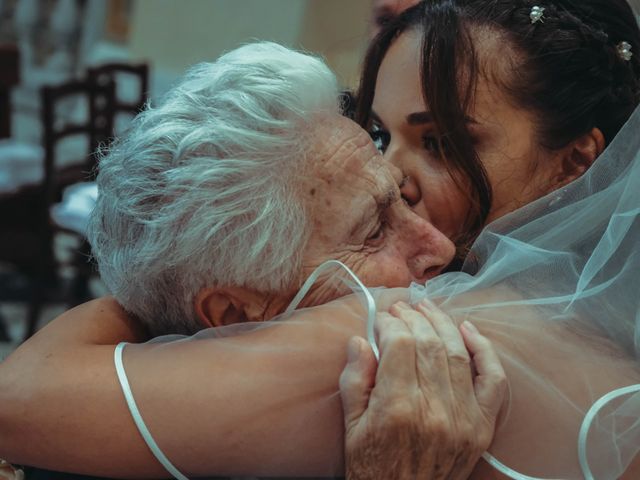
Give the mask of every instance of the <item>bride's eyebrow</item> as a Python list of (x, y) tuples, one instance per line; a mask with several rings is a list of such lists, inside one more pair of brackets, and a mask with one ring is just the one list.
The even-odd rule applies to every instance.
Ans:
[[(408, 124), (413, 126), (431, 123), (434, 123), (434, 119), (433, 114), (429, 111), (422, 111), (409, 114), (406, 118)], [(465, 116), (465, 121), (468, 123), (475, 124), (479, 123), (476, 120), (469, 116)]]
[(430, 123), (434, 123), (432, 112), (424, 111), (420, 112), (412, 113), (406, 116), (407, 123), (410, 125), (418, 125)]

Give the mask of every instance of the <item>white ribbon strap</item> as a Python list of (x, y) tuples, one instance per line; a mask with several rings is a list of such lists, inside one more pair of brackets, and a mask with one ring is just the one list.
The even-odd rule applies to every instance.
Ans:
[(593, 404), (585, 416), (579, 432), (578, 445), (578, 451), (579, 461), (585, 480), (594, 480), (593, 474), (588, 463), (587, 454), (587, 439), (590, 428), (598, 412), (608, 403), (620, 397), (631, 394), (640, 392), (640, 384), (636, 384), (614, 390), (606, 394)]
[[(590, 428), (599, 411), (608, 403), (620, 397), (631, 394), (640, 392), (640, 384), (636, 384), (611, 391), (603, 396), (593, 404), (585, 416), (580, 429), (578, 439), (578, 453), (579, 463), (585, 480), (596, 480), (589, 465), (587, 455), (587, 439)], [(520, 473), (510, 468), (502, 463), (486, 451), (482, 457), (493, 467), (505, 475), (514, 480), (546, 480), (535, 477), (528, 476)]]
[(142, 417), (135, 401), (124, 367), (122, 359), (122, 353), (127, 342), (121, 342), (116, 347), (114, 353), (114, 359), (116, 371), (129, 410), (138, 430), (143, 438), (148, 447), (159, 462), (173, 477), (179, 480), (190, 480), (186, 476), (181, 473), (168, 459), (161, 450), (153, 438)]
[[(364, 295), (367, 303), (367, 331), (368, 341), (377, 360), (379, 360), (379, 351), (375, 337), (374, 326), (376, 315), (376, 305), (372, 295), (356, 275), (342, 262), (335, 260), (328, 260), (315, 269), (306, 280), (284, 313), (289, 314), (295, 311), (308, 292), (322, 274), (334, 267), (342, 268), (354, 282)], [(169, 473), (179, 480), (190, 480), (176, 469), (160, 449), (149, 431), (140, 413), (134, 398), (123, 366), (122, 355), (126, 342), (122, 342), (117, 345), (114, 354), (114, 358), (117, 375), (130, 412), (135, 423), (146, 444), (159, 462)], [(595, 480), (587, 460), (587, 437), (591, 426), (598, 412), (608, 403), (615, 399), (628, 394), (640, 392), (640, 384), (613, 390), (595, 402), (585, 416), (579, 433), (578, 444), (578, 453), (580, 465), (586, 480)], [(529, 476), (516, 471), (505, 465), (487, 451), (482, 456), (491, 466), (513, 480), (548, 480), (543, 478)]]
[[(367, 304), (367, 334), (368, 340), (377, 361), (379, 358), (379, 351), (375, 335), (374, 328), (376, 316), (376, 306), (374, 298), (369, 291), (351, 269), (341, 262), (336, 260), (330, 260), (323, 263), (314, 270), (309, 276), (287, 308), (284, 313), (289, 314), (296, 310), (299, 305), (314, 284), (322, 274), (333, 267), (337, 267), (344, 270), (348, 275), (350, 279), (354, 281), (357, 286), (364, 294)], [(355, 290), (352, 286), (347, 284), (354, 292)]]
[(481, 457), (494, 468), (506, 476), (514, 480), (563, 480), (561, 479), (546, 479), (535, 477), (529, 476), (516, 471), (501, 462), (488, 452), (485, 452)]

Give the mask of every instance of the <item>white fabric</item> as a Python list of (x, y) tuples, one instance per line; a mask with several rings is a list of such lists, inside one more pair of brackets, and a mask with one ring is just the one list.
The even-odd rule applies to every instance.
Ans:
[[(18, 142), (11, 139), (0, 140), (0, 194), (9, 194), (16, 193), (22, 188), (40, 184), (44, 178), (44, 148), (37, 144)], [(60, 168), (79, 164), (85, 160), (88, 149), (88, 139), (84, 137), (75, 135), (61, 140), (58, 144), (56, 150), (56, 167)], [(74, 111), (78, 111), (77, 107)]]
[(69, 186), (64, 191), (61, 203), (53, 205), (50, 210), (50, 214), (53, 221), (56, 225), (65, 228), (81, 235), (85, 235), (86, 233), (89, 217), (95, 206), (98, 196), (98, 188), (96, 182), (84, 182)]
[[(408, 289), (371, 291), (380, 311), (402, 295), (415, 302), (427, 296), (457, 321), (469, 320), (494, 342), (509, 379), (508, 407), (501, 417), (487, 460), (505, 473), (516, 479), (614, 480), (622, 475), (640, 450), (640, 115), (640, 108), (587, 174), (569, 186), (487, 226), (474, 245), (461, 272), (447, 274)], [(342, 424), (337, 392), (337, 377), (344, 363), (335, 367), (348, 338), (356, 333), (366, 337), (367, 303), (361, 304), (362, 296), (349, 297), (329, 304), (300, 311), (265, 324), (245, 324), (204, 331), (189, 339), (173, 335), (141, 346), (128, 346), (124, 358), (133, 392), (138, 384), (146, 386), (136, 392), (136, 400), (158, 444), (169, 458), (190, 474), (300, 476), (339, 474), (342, 470)], [(207, 376), (199, 376), (190, 360), (193, 351), (200, 355), (211, 353), (210, 362), (234, 352), (233, 362), (224, 365), (237, 370), (239, 377), (223, 374), (210, 387)], [(227, 411), (207, 411), (208, 395), (229, 397)], [(174, 385), (180, 392), (158, 400), (153, 379)], [(326, 281), (353, 282), (348, 277), (338, 274)], [(195, 436), (188, 446), (175, 440), (191, 434)], [(217, 450), (209, 451), (206, 444), (215, 442)], [(250, 379), (246, 364), (256, 371)], [(168, 419), (165, 408), (173, 408)]]
[(0, 194), (11, 194), (26, 186), (35, 185), (42, 181), (44, 174), (43, 165), (44, 151), (42, 147), (38, 145), (18, 143), (12, 140), (0, 140)]

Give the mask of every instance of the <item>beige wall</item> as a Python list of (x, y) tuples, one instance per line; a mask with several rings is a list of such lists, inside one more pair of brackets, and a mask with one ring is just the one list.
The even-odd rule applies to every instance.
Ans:
[(293, 47), (305, 49), (323, 55), (345, 85), (354, 85), (357, 80), (359, 65), (367, 40), (368, 20), (371, 0), (135, 0), (131, 28), (130, 47), (133, 57), (148, 59), (156, 70), (180, 73), (191, 64), (201, 61), (214, 59), (222, 53), (252, 39), (271, 40)]
[(308, 0), (302, 29), (299, 41), (301, 46), (311, 51), (322, 54), (344, 85), (355, 86), (358, 80), (360, 66), (368, 41), (371, 0)]

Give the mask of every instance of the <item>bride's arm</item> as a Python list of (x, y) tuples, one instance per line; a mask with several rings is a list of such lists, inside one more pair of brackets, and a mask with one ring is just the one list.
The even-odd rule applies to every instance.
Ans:
[[(191, 474), (302, 474), (331, 475), (343, 469), (342, 413), (337, 382), (345, 363), (347, 339), (363, 330), (360, 311), (350, 316), (343, 302), (296, 314), (295, 320), (229, 338), (211, 338), (159, 344), (129, 345), (125, 351), (125, 363), (140, 410), (157, 441), (175, 465)], [(113, 301), (106, 299), (72, 310), (48, 326), (0, 365), (0, 430), (0, 455), (14, 462), (56, 469), (111, 476), (142, 477), (166, 475), (146, 448), (134, 426), (118, 386), (113, 365), (113, 344), (119, 340), (137, 341), (142, 337)], [(416, 424), (413, 414), (385, 419), (386, 410), (376, 417), (378, 427), (397, 420), (404, 425)], [(394, 461), (407, 452), (399, 452), (397, 441), (385, 450)]]
[[(303, 328), (283, 326), (277, 335), (268, 334), (269, 351), (229, 349), (230, 341), (202, 340), (186, 344), (129, 346), (125, 352), (125, 361), (135, 391), (138, 387), (142, 413), (149, 412), (148, 422), (159, 438), (166, 438), (164, 427), (171, 431), (170, 437), (184, 444), (185, 439), (198, 441), (194, 451), (207, 452), (207, 458), (226, 448), (231, 455), (235, 431), (220, 431), (222, 421), (226, 428), (247, 430), (249, 421), (256, 434), (268, 426), (269, 413), (280, 413), (278, 427), (285, 433), (300, 418), (319, 433), (313, 440), (336, 441), (335, 426), (340, 427), (341, 411), (339, 397), (325, 398), (328, 391), (337, 392), (337, 380), (345, 361), (346, 344), (351, 334), (359, 332), (359, 325), (347, 326), (333, 317)], [(69, 311), (46, 327), (0, 364), (0, 456), (14, 463), (109, 476), (157, 476), (166, 474), (151, 455), (132, 422), (116, 377), (113, 361), (114, 345), (120, 341), (139, 341), (143, 337), (112, 299), (102, 299)], [(306, 386), (310, 396), (317, 394), (323, 401), (317, 416), (309, 416), (303, 406), (296, 412), (300, 394)], [(266, 412), (253, 408), (253, 403), (275, 408), (282, 399), (291, 400), (286, 410)], [(164, 387), (160, 405), (147, 405), (146, 387), (153, 396)], [(268, 383), (262, 371), (274, 372), (283, 380), (290, 378), (290, 382)], [(314, 345), (322, 341), (321, 355), (314, 355)], [(267, 451), (272, 453), (287, 446), (272, 445)], [(136, 374), (138, 366), (147, 370), (140, 376)], [(328, 425), (324, 418), (334, 418), (334, 424)], [(153, 411), (171, 414), (154, 417)], [(183, 408), (187, 396), (191, 407)], [(238, 443), (248, 436), (238, 434)], [(343, 445), (338, 444), (335, 450), (340, 454)], [(138, 354), (140, 350), (139, 361), (129, 361)], [(254, 391), (260, 391), (259, 403), (255, 396)], [(229, 463), (229, 456), (219, 461)]]
[[(333, 468), (342, 463), (341, 412), (337, 381), (344, 364), (347, 340), (354, 334), (362, 333), (362, 322), (358, 316), (346, 317), (328, 305), (320, 321), (285, 324), (252, 334), (265, 348), (256, 350), (254, 340), (245, 336), (226, 340), (209, 339), (178, 344), (129, 346), (125, 351), (125, 362), (141, 409), (154, 433), (161, 439), (174, 439), (183, 447), (187, 440), (197, 445), (192, 449), (177, 448), (177, 455), (192, 455), (187, 459), (175, 458), (176, 465), (187, 464), (222, 473), (228, 464), (248, 465), (242, 452), (251, 451), (286, 458), (286, 445), (264, 444), (264, 429), (269, 428), (269, 438), (290, 438), (293, 427), (315, 432), (307, 437), (309, 446), (330, 443), (333, 448), (318, 448), (316, 459), (306, 451), (300, 458), (301, 465), (290, 467), (310, 470)], [(104, 298), (71, 310), (54, 321), (23, 345), (0, 366), (0, 458), (47, 468), (111, 476), (157, 476), (165, 473), (148, 451), (133, 423), (117, 381), (113, 361), (114, 345), (120, 341), (144, 341), (144, 333), (139, 331), (112, 299)], [(317, 408), (314, 415), (309, 415), (309, 408)], [(303, 441), (296, 446), (298, 451), (305, 446)], [(170, 452), (173, 446), (160, 444)], [(256, 463), (261, 466), (260, 456), (256, 454)]]
[[(152, 476), (161, 476), (165, 474), (141, 440), (132, 421), (114, 374), (113, 359), (114, 344), (120, 341), (134, 342), (144, 340), (144, 333), (127, 316), (112, 298), (105, 297), (85, 304), (67, 312), (49, 324), (21, 346), (0, 365), (0, 457), (11, 461), (56, 469), (107, 475), (122, 473), (125, 466), (135, 472)], [(119, 465), (114, 459), (123, 459)]]

